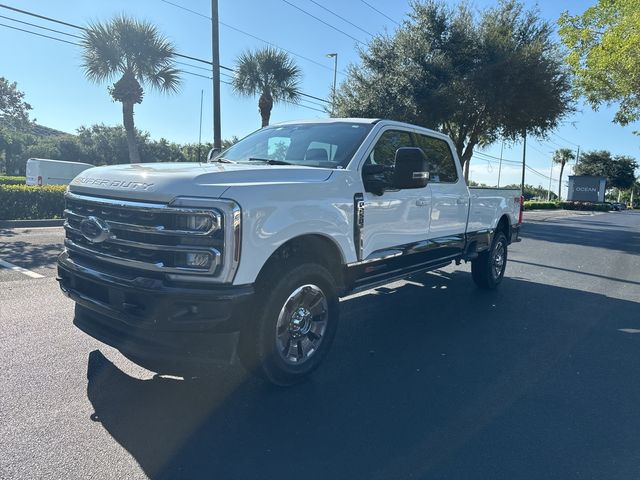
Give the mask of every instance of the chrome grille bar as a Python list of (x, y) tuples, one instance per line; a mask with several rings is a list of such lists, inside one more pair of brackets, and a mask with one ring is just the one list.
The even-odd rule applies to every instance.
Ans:
[[(126, 267), (168, 274), (215, 275), (221, 266), (224, 249), (224, 215), (216, 209), (176, 207), (159, 204), (152, 204), (106, 199), (100, 199), (67, 193), (66, 198), (67, 202), (65, 227), (66, 233), (65, 246), (71, 254), (76, 253)], [(176, 229), (178, 218), (186, 215), (203, 215), (211, 220), (206, 231)], [(85, 220), (97, 221), (101, 226), (103, 235), (98, 239), (87, 235), (83, 222)], [(185, 261), (189, 254), (206, 254), (202, 262), (202, 266), (191, 266)]]

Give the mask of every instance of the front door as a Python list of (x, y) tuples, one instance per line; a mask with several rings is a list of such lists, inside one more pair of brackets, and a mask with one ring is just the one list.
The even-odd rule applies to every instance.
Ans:
[[(364, 192), (364, 223), (361, 231), (362, 243), (361, 260), (370, 260), (378, 258), (385, 258), (396, 255), (413, 244), (423, 241), (428, 237), (431, 208), (431, 193), (428, 186), (416, 189), (386, 190), (381, 196), (368, 192)], [(391, 127), (381, 131), (364, 164), (382, 164), (392, 168), (395, 163), (395, 154), (398, 148), (415, 146), (410, 131), (395, 127)], [(384, 173), (390, 181), (393, 172)]]

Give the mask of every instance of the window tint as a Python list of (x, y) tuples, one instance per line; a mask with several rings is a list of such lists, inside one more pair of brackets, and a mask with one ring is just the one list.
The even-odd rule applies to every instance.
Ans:
[(417, 145), (422, 148), (428, 160), (430, 177), (429, 175), (429, 181), (435, 183), (443, 182), (450, 183), (456, 182), (458, 177), (454, 159), (448, 144), (446, 141), (436, 138), (420, 134), (416, 134)]
[(393, 130), (388, 130), (382, 134), (366, 161), (367, 164), (382, 164), (388, 166), (394, 166), (395, 162), (395, 155), (397, 150), (402, 147), (410, 147), (414, 146), (412, 142), (410, 133), (408, 132)]

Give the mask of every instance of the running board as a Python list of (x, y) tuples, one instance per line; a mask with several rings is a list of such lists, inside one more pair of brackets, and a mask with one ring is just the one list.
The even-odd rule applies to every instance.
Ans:
[(417, 268), (403, 271), (395, 274), (391, 273), (390, 275), (371, 282), (360, 284), (355, 287), (344, 294), (343, 296), (354, 294), (396, 281), (409, 278), (415, 275), (445, 267), (451, 264), (454, 259), (452, 258), (445, 261), (434, 263)]

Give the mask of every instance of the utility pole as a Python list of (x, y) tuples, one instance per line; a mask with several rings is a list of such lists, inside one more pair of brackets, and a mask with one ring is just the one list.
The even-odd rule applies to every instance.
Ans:
[(552, 157), (551, 166), (551, 167), (549, 179), (549, 184), (547, 198), (547, 202), (549, 202), (550, 201), (551, 189), (552, 178), (554, 161)]
[(203, 106), (203, 96), (204, 90), (201, 90), (200, 109), (199, 130), (198, 151), (198, 162), (201, 162), (201, 153), (202, 133), (202, 128)]
[(218, 0), (211, 0), (212, 43), (212, 79), (213, 85), (213, 126), (214, 150), (219, 152), (222, 146), (221, 131), (220, 95), (220, 70), (219, 47), (219, 32), (218, 9)]
[(497, 186), (499, 189), (500, 185), (501, 173), (501, 169), (503, 157), (503, 155), (504, 141), (502, 141), (500, 156), (499, 170), (498, 177)]
[(526, 158), (526, 141), (527, 139), (526, 134), (526, 130), (524, 130), (523, 133), (524, 142), (523, 145), (522, 166), (522, 176), (521, 185), (522, 195), (524, 195), (525, 187), (525, 180)]
[(338, 53), (330, 53), (326, 55), (329, 58), (333, 58), (334, 60), (334, 71), (333, 80), (332, 99), (331, 116), (333, 116), (335, 112), (336, 85), (337, 75), (337, 69)]

